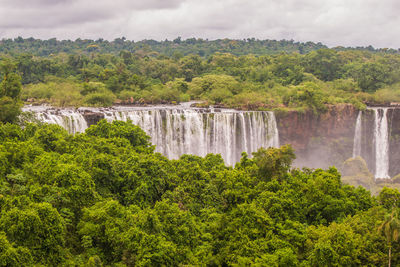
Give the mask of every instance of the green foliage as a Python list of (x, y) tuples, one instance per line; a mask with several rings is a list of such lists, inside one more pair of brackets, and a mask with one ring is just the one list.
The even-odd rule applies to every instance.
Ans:
[(316, 113), (326, 112), (328, 104), (350, 103), (358, 108), (365, 108), (365, 103), (381, 104), (400, 100), (398, 90), (400, 59), (398, 51), (384, 49), (378, 50), (371, 48), (346, 49), (342, 48), (329, 49), (321, 44), (249, 39), (245, 40), (231, 40), (227, 39), (211, 41), (191, 38), (187, 40), (158, 42), (153, 40), (134, 42), (119, 38), (111, 42), (102, 40), (92, 40), (58, 41), (54, 39), (45, 41), (21, 38), (17, 40), (4, 40), (0, 49), (4, 54), (3, 72), (7, 72), (8, 77), (2, 83), (0, 96), (19, 97), (20, 83), (24, 85), (21, 96), (23, 100), (35, 103), (46, 103), (57, 106), (109, 106), (115, 103), (136, 104), (175, 103), (192, 100), (203, 100), (208, 104), (216, 104), (234, 108), (260, 110), (282, 108), (301, 110), (312, 110)]
[(230, 97), (234, 94), (236, 94), (240, 91), (240, 87), (238, 82), (232, 77), (227, 75), (205, 75), (207, 76), (194, 78), (189, 85), (189, 89), (188, 93), (193, 99), (204, 98), (209, 99), (216, 103), (221, 103), (225, 99)]
[(10, 241), (28, 249), (33, 256), (35, 260), (44, 264), (54, 264), (62, 261), (62, 253), (64, 244), (65, 230), (64, 221), (56, 209), (47, 203), (35, 203), (21, 209), (16, 207), (9, 210), (0, 219), (0, 229), (6, 233), (7, 237)]
[(104, 91), (106, 92), (93, 93), (87, 94), (84, 100), (84, 103), (89, 105), (92, 106), (101, 106), (103, 107), (112, 106), (115, 100), (115, 95), (110, 92)]
[(11, 98), (7, 96), (4, 96), (0, 98), (0, 122), (6, 123), (7, 122), (11, 122), (9, 123), (16, 122), (18, 119), (19, 114), (20, 116), (21, 111), (22, 103)]
[(37, 84), (30, 84), (24, 87), (22, 91), (22, 96), (20, 97), (24, 100), (33, 99), (31, 98), (38, 99), (49, 101), (54, 96), (56, 88), (56, 85), (53, 83), (41, 83)]
[(21, 84), (21, 78), (15, 71), (15, 67), (14, 63), (7, 59), (2, 61), (0, 66), (2, 75), (3, 75), (2, 80), (0, 84), (0, 122), (16, 122), (19, 114), (21, 113), (21, 109), (22, 105), (19, 99), (22, 85)]
[(103, 119), (95, 125), (93, 125), (86, 130), (86, 134), (90, 136), (94, 136), (108, 138), (122, 138), (128, 140), (131, 145), (138, 151), (153, 151), (153, 148), (151, 146), (150, 139), (139, 126), (133, 125), (130, 121), (126, 122), (118, 121), (114, 121), (110, 124), (105, 120)]
[(15, 267), (20, 266), (25, 266), (32, 265), (33, 261), (32, 257), (28, 248), (20, 247), (22, 246), (13, 246), (7, 239), (7, 237), (4, 232), (0, 232), (0, 266), (11, 266)]
[(341, 73), (340, 74), (342, 64), (341, 60), (337, 52), (333, 50), (329, 49), (318, 49), (320, 50), (313, 51), (306, 55), (303, 60), (303, 64), (305, 71), (311, 73), (321, 80), (324, 81), (331, 81), (340, 77)]
[(378, 196), (378, 199), (382, 206), (389, 210), (400, 207), (400, 193), (398, 190), (386, 187), (384, 187), (381, 191)]
[(400, 102), (400, 86), (399, 82), (389, 86), (386, 86), (380, 89), (376, 90), (374, 94), (373, 95), (375, 101), (382, 104), (394, 102)]
[(316, 114), (323, 112), (327, 110), (326, 104), (328, 103), (327, 95), (320, 88), (316, 83), (310, 82), (306, 82), (305, 84), (292, 88), (289, 94), (285, 95), (283, 101), (288, 107), (304, 106), (311, 109)]
[(399, 238), (400, 228), (400, 221), (399, 216), (398, 209), (394, 209), (391, 213), (386, 215), (381, 225), (379, 226), (378, 231), (382, 233), (386, 239), (387, 244), (388, 248), (388, 258), (389, 266), (391, 266), (392, 257), (391, 252), (392, 254), (392, 248), (393, 244), (397, 242)]
[(285, 145), (278, 149), (276, 148), (268, 148), (270, 149), (261, 148), (256, 152), (253, 153), (255, 163), (258, 167), (258, 175), (263, 179), (269, 180), (273, 178), (278, 178), (282, 179), (283, 177), (288, 171), (292, 163), (295, 158), (294, 149), (289, 145)]
[(368, 92), (373, 92), (384, 85), (389, 83), (390, 84), (388, 71), (387, 66), (380, 63), (374, 62), (368, 62), (363, 64), (355, 66), (353, 77), (357, 81), (358, 85), (363, 91)]
[(232, 97), (234, 98), (228, 100), (224, 99), (223, 102), (229, 106), (239, 108), (243, 110), (255, 110), (259, 108), (266, 107), (266, 108), (270, 107), (273, 100), (269, 99), (265, 93), (254, 91), (244, 91)]
[[(142, 53), (150, 50), (179, 60), (183, 56), (192, 55), (188, 57), (207, 57), (217, 52), (223, 53), (230, 52), (235, 55), (239, 55), (254, 54), (258, 55), (267, 54), (275, 54), (283, 51), (290, 53), (290, 52), (307, 53), (313, 50), (327, 47), (319, 43), (308, 42), (304, 43), (295, 42), (292, 40), (259, 40), (254, 38), (250, 38), (242, 40), (222, 39), (214, 40), (206, 40), (199, 38), (191, 38), (183, 40), (179, 37), (173, 40), (158, 41), (154, 40), (132, 41), (125, 38), (117, 38), (112, 41), (106, 41), (101, 38), (97, 40), (81, 39), (74, 40), (76, 41), (51, 39), (45, 40), (18, 37), (14, 39), (4, 39), (0, 52), (5, 53), (30, 53), (39, 56), (47, 56), (57, 54), (63, 52), (89, 55), (93, 53), (106, 53), (119, 54), (124, 60), (125, 64), (134, 62), (134, 57), (127, 51), (138, 51)], [(68, 59), (71, 65), (82, 67), (87, 57), (73, 57)], [(30, 59), (26, 55), (25, 60)], [(372, 48), (368, 47), (369, 51)]]
[(332, 223), (329, 227), (320, 227), (317, 229), (310, 227), (310, 231), (309, 235), (312, 239), (317, 238), (314, 242), (312, 251), (310, 253), (308, 259), (312, 266), (359, 266), (360, 264), (361, 250), (359, 249), (362, 245), (362, 240), (358, 234), (354, 233), (353, 229), (349, 225)]

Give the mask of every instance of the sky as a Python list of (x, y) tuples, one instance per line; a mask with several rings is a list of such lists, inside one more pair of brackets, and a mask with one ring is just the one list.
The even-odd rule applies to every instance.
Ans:
[(230, 0), (0, 0), (0, 38), (31, 37), (43, 39), (55, 38), (60, 39), (97, 39), (101, 38), (111, 40), (121, 37), (137, 41), (145, 39), (164, 40), (172, 40), (179, 36), (184, 39), (193, 37), (213, 40), (223, 38), (241, 39), (246, 38), (305, 41), (321, 42), (331, 47), (336, 46), (366, 46), (371, 45), (377, 48), (400, 48), (400, 1), (396, 0)]

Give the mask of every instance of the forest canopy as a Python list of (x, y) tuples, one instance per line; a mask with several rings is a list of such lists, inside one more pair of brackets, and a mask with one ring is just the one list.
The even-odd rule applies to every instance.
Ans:
[(27, 124), (22, 128), (13, 124), (0, 124), (0, 262), (0, 266), (56, 265), (81, 266), (168, 266), (191, 265), (228, 266), (234, 265), (281, 266), (356, 266), (383, 266), (387, 261), (387, 250), (392, 249), (392, 262), (400, 262), (399, 243), (391, 237), (398, 229), (392, 220), (397, 220), (400, 194), (397, 190), (385, 188), (377, 198), (361, 187), (356, 188), (342, 184), (340, 175), (334, 167), (327, 170), (292, 169), (291, 164), (295, 157), (293, 149), (288, 145), (277, 148), (260, 149), (250, 157), (245, 153), (235, 167), (226, 167), (220, 155), (210, 154), (204, 157), (185, 155), (178, 160), (170, 160), (155, 152), (143, 130), (129, 122), (115, 121), (111, 123), (104, 120), (88, 128), (84, 134), (71, 135), (59, 126)]

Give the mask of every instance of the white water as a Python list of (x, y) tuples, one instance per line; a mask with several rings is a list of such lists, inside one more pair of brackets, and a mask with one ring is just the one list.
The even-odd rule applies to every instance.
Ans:
[(24, 108), (23, 111), (29, 111), (33, 112), (38, 120), (42, 122), (53, 124), (57, 124), (63, 127), (69, 132), (74, 134), (77, 133), (84, 132), (88, 126), (86, 121), (81, 113), (75, 110), (69, 109), (48, 109), (41, 107), (35, 107), (33, 108)]
[(362, 116), (362, 111), (359, 111), (356, 122), (354, 138), (353, 147), (353, 158), (358, 157), (356, 156), (361, 156), (361, 145), (362, 127), (362, 122), (361, 124)]
[[(225, 110), (218, 112), (202, 109), (194, 109), (183, 106), (179, 108), (164, 107), (142, 108), (91, 109), (92, 111), (102, 113), (108, 121), (119, 120), (125, 121), (130, 120), (135, 124), (141, 127), (151, 138), (152, 143), (156, 146), (156, 150), (171, 159), (176, 159), (185, 154), (192, 154), (203, 156), (209, 153), (220, 153), (227, 164), (232, 165), (240, 160), (241, 154), (244, 151), (250, 154), (261, 147), (279, 147), (279, 137), (274, 112), (243, 112), (232, 110)], [(60, 125), (72, 133), (83, 132), (88, 126), (80, 110), (27, 109), (34, 112), (39, 120)]]
[(381, 178), (386, 179), (390, 178), (389, 173), (389, 142), (388, 127), (387, 112), (388, 108), (374, 108), (375, 119), (374, 126), (374, 131), (375, 153), (375, 160), (376, 164), (375, 169), (375, 178)]

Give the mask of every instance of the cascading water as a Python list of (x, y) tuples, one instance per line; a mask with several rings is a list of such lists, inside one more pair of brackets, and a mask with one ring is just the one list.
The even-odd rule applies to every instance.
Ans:
[(217, 113), (191, 109), (155, 109), (153, 110), (142, 110), (115, 112), (105, 112), (105, 118), (110, 121), (115, 120), (121, 120), (125, 121), (129, 118), (135, 124), (139, 126), (147, 133), (151, 136), (152, 143), (156, 146), (156, 151), (161, 153), (174, 160), (183, 154), (192, 154), (203, 156), (209, 153), (220, 153), (227, 164), (232, 165), (240, 160), (241, 154), (244, 151), (250, 154), (261, 147), (279, 147), (279, 139), (277, 127), (273, 112), (221, 112)]
[(86, 128), (88, 128), (87, 122), (81, 113), (75, 110), (71, 109), (48, 109), (38, 106), (40, 107), (34, 107), (24, 108), (23, 111), (28, 111), (33, 112), (37, 120), (47, 123), (52, 124), (57, 124), (63, 127), (69, 132), (74, 134), (77, 133), (84, 132)]
[[(145, 109), (135, 108), (123, 108), (106, 110), (102, 109), (92, 110), (103, 114), (108, 121), (119, 120), (126, 121), (131, 120), (133, 124), (140, 126), (151, 138), (152, 142), (156, 146), (156, 150), (171, 159), (175, 159), (184, 154), (192, 154), (203, 156), (209, 153), (220, 153), (227, 164), (232, 165), (240, 160), (242, 151), (250, 154), (261, 147), (279, 147), (279, 137), (274, 112), (245, 112), (230, 110), (225, 110), (218, 112), (203, 109), (154, 107)], [(83, 132), (87, 127), (86, 121), (78, 110), (37, 111), (33, 110), (40, 121), (59, 124), (72, 133)]]
[(375, 121), (374, 122), (374, 131), (375, 153), (375, 160), (376, 164), (375, 169), (375, 178), (379, 178), (386, 179), (390, 178), (389, 173), (389, 142), (388, 127), (387, 112), (388, 108), (374, 108)]
[(356, 122), (354, 138), (353, 147), (353, 158), (358, 157), (356, 156), (361, 156), (361, 145), (362, 127), (362, 122), (361, 124), (362, 116), (362, 111), (359, 111)]

